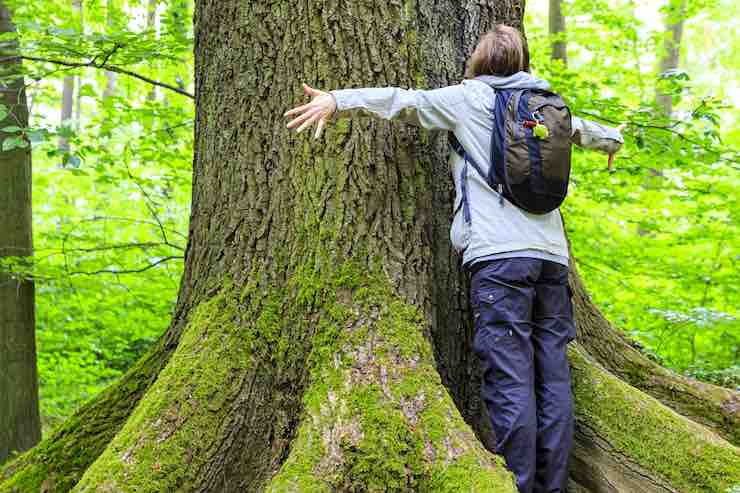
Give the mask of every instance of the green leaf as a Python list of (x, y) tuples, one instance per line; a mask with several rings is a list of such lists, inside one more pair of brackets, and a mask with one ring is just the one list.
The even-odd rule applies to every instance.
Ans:
[(28, 144), (25, 140), (18, 136), (11, 136), (13, 137), (8, 137), (3, 141), (2, 146), (2, 151), (7, 151), (11, 150), (15, 148), (24, 148), (28, 146)]

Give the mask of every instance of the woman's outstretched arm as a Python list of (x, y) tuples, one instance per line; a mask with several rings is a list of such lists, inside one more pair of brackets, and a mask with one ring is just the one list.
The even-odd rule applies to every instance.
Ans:
[(624, 143), (624, 140), (621, 134), (624, 125), (614, 128), (592, 121), (573, 116), (571, 119), (572, 125), (572, 134), (571, 141), (577, 145), (585, 148), (602, 151), (609, 155), (608, 169), (611, 170), (614, 156)]
[(432, 90), (423, 90), (403, 89), (394, 87), (335, 90), (328, 92), (316, 90), (303, 83), (305, 94), (314, 98), (309, 103), (289, 110), (284, 116), (299, 115), (287, 124), (288, 129), (298, 126), (298, 132), (315, 123), (317, 124), (315, 137), (319, 136), (327, 121), (336, 113), (338, 117), (348, 117), (356, 115), (366, 114), (385, 119), (397, 118), (428, 129), (453, 130), (458, 122), (457, 106), (464, 100), (461, 84)]

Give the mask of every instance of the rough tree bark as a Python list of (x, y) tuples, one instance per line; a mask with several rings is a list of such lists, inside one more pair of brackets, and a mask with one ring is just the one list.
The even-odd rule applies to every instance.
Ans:
[[(16, 453), (24, 451), (35, 445), (42, 438), (39, 413), (35, 328), (34, 284), (31, 280), (21, 279), (0, 269), (0, 463)], [(31, 171), (31, 155), (29, 147), (0, 151), (0, 257), (30, 257), (33, 253), (32, 230)], [(0, 128), (15, 127), (25, 128), (28, 124), (28, 109), (20, 60), (13, 60), (0, 65), (0, 102), (9, 112), (0, 121)], [(0, 0), (0, 33), (16, 33), (9, 9)], [(0, 49), (0, 56), (5, 58), (17, 54), (17, 41), (5, 38)], [(0, 144), (7, 138), (19, 136), (17, 131), (0, 131)]]
[[(349, 491), (514, 492), (514, 484), (501, 459), (483, 448), (492, 439), (478, 396), (477, 364), (470, 348), (472, 333), (466, 298), (467, 285), (447, 239), (452, 199), (445, 136), (376, 120), (338, 121), (321, 142), (286, 132), (282, 112), (300, 100), (300, 80), (325, 88), (390, 85), (432, 88), (456, 82), (479, 33), (500, 20), (520, 27), (523, 5), (517, 0), (428, 0), (380, 2), (197, 0), (195, 18), (196, 114), (193, 198), (186, 264), (172, 325), (156, 347), (117, 384), (91, 402), (39, 446), (6, 467), (0, 477), (0, 491), (263, 491), (280, 492)], [(571, 475), (573, 492), (719, 492), (732, 485), (740, 475), (737, 393), (686, 380), (650, 362), (609, 325), (589, 299), (574, 268), (572, 277), (580, 337), (569, 348), (577, 410), (577, 442)]]

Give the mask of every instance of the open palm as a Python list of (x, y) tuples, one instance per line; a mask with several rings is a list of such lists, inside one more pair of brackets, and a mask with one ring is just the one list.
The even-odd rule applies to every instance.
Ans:
[(316, 130), (313, 138), (318, 138), (323, 130), (328, 120), (336, 110), (336, 102), (334, 98), (330, 93), (315, 89), (304, 83), (302, 85), (306, 95), (312, 97), (312, 100), (308, 103), (294, 108), (286, 112), (283, 116), (290, 116), (299, 115), (287, 124), (287, 128), (291, 129), (300, 124), (296, 130), (299, 133), (306, 128), (316, 123)]

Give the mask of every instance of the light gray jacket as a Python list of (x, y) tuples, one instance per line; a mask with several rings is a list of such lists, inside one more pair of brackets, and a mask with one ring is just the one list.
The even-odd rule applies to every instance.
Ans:
[[(526, 72), (520, 72), (508, 77), (485, 76), (485, 81), (465, 80), (460, 84), (432, 90), (407, 90), (394, 87), (335, 90), (331, 92), (337, 102), (337, 118), (350, 116), (357, 111), (374, 115), (386, 119), (398, 118), (425, 128), (452, 131), (468, 153), (480, 166), (485, 175), (490, 165), (490, 143), (492, 128), (492, 107), (494, 100), (494, 90), (489, 84), (499, 88), (532, 88), (549, 89), (549, 83)], [(453, 220), (450, 235), (453, 246), (458, 252), (462, 252), (464, 265), (493, 258), (532, 257), (555, 261), (568, 266), (568, 250), (559, 210), (540, 215), (528, 213), (504, 199), (502, 204), (499, 194), (489, 186), (479, 174), (469, 169), (467, 175), (467, 191), (471, 216), (470, 224), (464, 222), (462, 208), (457, 207), (462, 199), (461, 183), (464, 161), (456, 152), (450, 152), (450, 163), (456, 190), (454, 209), (458, 211)], [(618, 130), (572, 116), (573, 135), (571, 140), (578, 145), (607, 152), (616, 152), (624, 141)]]

